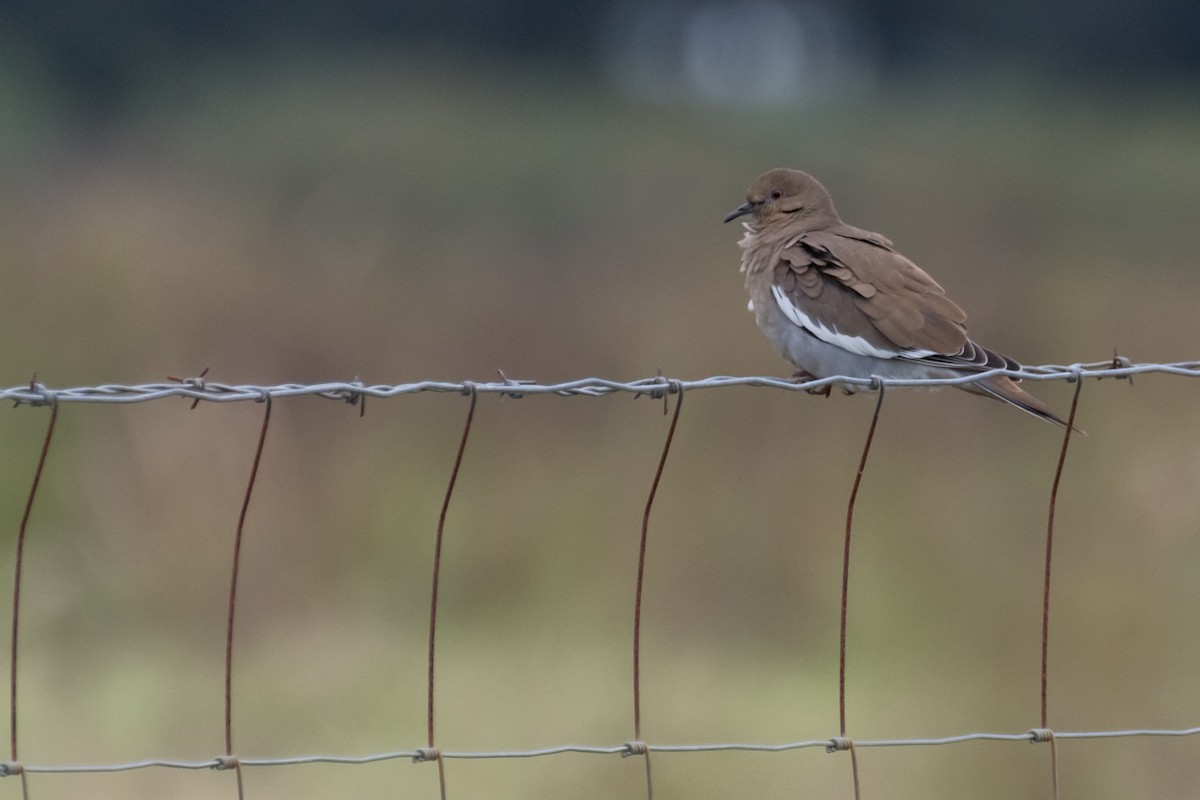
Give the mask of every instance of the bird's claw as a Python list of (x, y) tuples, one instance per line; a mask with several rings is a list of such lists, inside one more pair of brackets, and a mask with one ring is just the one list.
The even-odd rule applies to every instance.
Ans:
[[(792, 379), (798, 382), (803, 382), (817, 379), (817, 376), (805, 370), (798, 370), (791, 375)], [(821, 387), (805, 389), (805, 392), (811, 395), (827, 397), (831, 396), (831, 385), (826, 385)]]

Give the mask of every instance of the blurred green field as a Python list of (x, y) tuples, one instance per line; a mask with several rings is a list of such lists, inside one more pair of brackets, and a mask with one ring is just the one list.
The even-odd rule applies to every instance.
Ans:
[[(272, 62), (270, 70), (215, 63), (185, 84), (151, 93), (99, 130), (18, 81), (0, 84), (10, 116), (0, 131), (3, 384), (142, 382), (201, 370), (224, 383), (457, 379), (683, 376), (787, 373), (746, 314), (734, 227), (719, 224), (758, 172), (786, 164), (819, 175), (849, 222), (887, 234), (968, 309), (975, 338), (1027, 363), (1092, 361), (1120, 352), (1137, 362), (1200, 358), (1195, 232), (1200, 199), (1200, 110), (1185, 91), (1108, 93), (995, 81), (922, 84), (795, 111), (642, 106), (576, 77), (502, 65), (368, 59)], [(261, 407), (158, 402), (129, 407), (65, 406), (27, 541), (21, 665), (21, 759), (30, 763), (100, 763), (165, 757), (203, 759), (222, 752), (223, 633), (229, 554)], [(446, 530), (438, 661), (438, 744), (443, 750), (528, 749), (568, 743), (611, 745), (632, 739), (631, 624), (639, 523), (668, 419), (652, 399), (483, 396)], [(246, 533), (235, 659), (235, 747), (241, 757), (374, 753), (424, 745), (425, 635), (433, 534), (467, 400), (442, 394), (371, 402), (366, 413), (314, 398), (278, 402)], [(688, 395), (651, 524), (643, 629), (643, 738), (654, 743), (784, 742), (837, 734), (837, 630), (843, 513), (872, 402), (751, 389), (725, 389)], [(959, 392), (896, 391), (888, 396), (856, 516), (849, 641), (848, 734), (861, 739), (1023, 731), (1038, 725), (1041, 585), (1046, 503), (1060, 439), (1052, 427)], [(1177, 377), (1087, 383), (1059, 501), (1051, 641), (1050, 726), (1061, 731), (1199, 725), (1200, 384)], [(861, 751), (864, 798), (1049, 796), (1048, 749), (996, 743)], [(656, 755), (655, 786), (662, 797), (851, 796), (848, 758), (810, 749), (782, 754)], [(1059, 743), (1065, 797), (1183, 797), (1200, 782), (1195, 738)], [(565, 754), (548, 759), (448, 763), (451, 797), (640, 797), (640, 761)], [(362, 767), (316, 766), (246, 770), (248, 797), (432, 796), (436, 768), (397, 761)], [(149, 772), (29, 778), (38, 797), (229, 797), (230, 774)], [(47, 413), (23, 406), (1, 417), (5, 576)], [(1039, 383), (1032, 391), (1065, 411), (1071, 387)]]

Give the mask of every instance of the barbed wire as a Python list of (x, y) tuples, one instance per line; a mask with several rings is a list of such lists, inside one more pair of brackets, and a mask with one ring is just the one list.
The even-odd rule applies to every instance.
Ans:
[(52, 402), (133, 403), (176, 397), (208, 402), (261, 401), (267, 397), (315, 396), (352, 402), (364, 397), (383, 398), (422, 393), (495, 394), (517, 398), (527, 395), (588, 396), (597, 397), (620, 393), (660, 395), (680, 391), (737, 387), (771, 388), (792, 391), (808, 391), (834, 385), (904, 387), (962, 386), (1002, 375), (1032, 381), (1073, 381), (1079, 378), (1126, 378), (1153, 373), (1200, 378), (1200, 361), (1133, 363), (1122, 357), (1104, 361), (1028, 366), (1018, 370), (995, 369), (951, 378), (896, 378), (837, 376), (802, 381), (768, 376), (713, 376), (692, 380), (658, 376), (627, 381), (590, 377), (549, 384), (506, 378), (491, 382), (429, 380), (397, 384), (367, 384), (358, 380), (304, 384), (294, 383), (271, 385), (225, 384), (206, 380), (203, 376), (172, 379), (169, 383), (115, 384), (68, 388), (51, 388), (36, 382), (0, 390), (0, 399), (41, 407)]

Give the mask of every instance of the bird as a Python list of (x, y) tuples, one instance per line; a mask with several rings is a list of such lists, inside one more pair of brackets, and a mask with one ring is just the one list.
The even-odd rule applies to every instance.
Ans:
[[(725, 223), (744, 217), (741, 265), (757, 324), (781, 356), (799, 369), (794, 378), (815, 379), (839, 376), (892, 379), (956, 378), (996, 369), (1020, 370), (1020, 363), (974, 342), (967, 333), (965, 313), (930, 275), (895, 249), (889, 238), (843, 223), (826, 188), (814, 177), (798, 169), (776, 168), (761, 174), (746, 192), (746, 202), (726, 215)], [(1039, 418), (1066, 428), (1067, 421), (1005, 374), (956, 385), (963, 390), (997, 399)], [(842, 386), (848, 393), (860, 387)]]

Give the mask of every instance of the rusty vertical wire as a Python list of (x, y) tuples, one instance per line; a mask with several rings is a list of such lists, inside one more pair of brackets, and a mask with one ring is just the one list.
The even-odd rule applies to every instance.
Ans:
[[(1069, 444), (1072, 436), (1082, 384), (1081, 376), (1076, 376), (1075, 380), (1076, 384), (1053, 480), (1049, 503), (1045, 555), (1042, 621), (1040, 699), (1040, 717), (1042, 729), (1049, 730), (1048, 721), (1048, 664), (1049, 618), (1054, 528), (1057, 497)], [(1059, 798), (1059, 780), (1055, 742), (1051, 733), (1051, 763), (1055, 799)]]
[(241, 766), (233, 755), (232, 734), (232, 663), (235, 615), (240, 558), (245, 520), (255, 484), (271, 416), (272, 406), (271, 396), (264, 392), (263, 401), (266, 405), (257, 442), (253, 461), (237, 523), (232, 564), (228, 608), (226, 638), (224, 711), (225, 747), (228, 766), (232, 766), (236, 775), (239, 800), (244, 796)]
[[(10, 756), (13, 763), (18, 765), (18, 717), (17, 713), (19, 617), (24, 546), (28, 524), (57, 421), (58, 407), (57, 401), (52, 396), (50, 400), (51, 412), (31, 486), (18, 531), (13, 592), (11, 636), (10, 685)], [(22, 796), (28, 799), (28, 786), (25, 770), (20, 771), (21, 778)]]
[[(839, 647), (839, 721), (841, 737), (846, 738), (847, 725), (846, 720), (846, 657), (849, 575), (854, 509), (878, 422), (885, 393), (885, 384), (879, 381), (877, 399), (861, 454), (847, 508), (845, 527), (842, 572)], [(860, 797), (859, 775), (856, 751), (851, 744), (850, 749), (855, 796), (856, 800)]]
[(1051, 765), (1053, 789), (1053, 800), (1060, 800), (1060, 784), (1057, 755), (1057, 739), (1051, 734), (1049, 741), (1051, 756)]
[(644, 753), (645, 762), (648, 800), (653, 799), (653, 786), (649, 751), (642, 746), (640, 688), (640, 647), (641, 617), (649, 518), (674, 437), (681, 410), (684, 392), (676, 383), (673, 388), (677, 395), (675, 407), (643, 512), (636, 579), (633, 642), (633, 701), (635, 743), (631, 743), (628, 755)]
[(857, 757), (857, 750), (852, 740), (849, 744), (849, 749), (851, 760), (854, 795), (855, 800), (860, 800), (861, 795), (860, 786), (860, 780)]
[(437, 760), (440, 797), (446, 799), (446, 786), (443, 760), (435, 750), (435, 654), (437, 609), (440, 579), (440, 571), (445, 522), (471, 429), (477, 403), (478, 394), (472, 385), (470, 389), (470, 403), (448, 484), (440, 510), (436, 534), (431, 593), (428, 647), (427, 720), (428, 746)]

